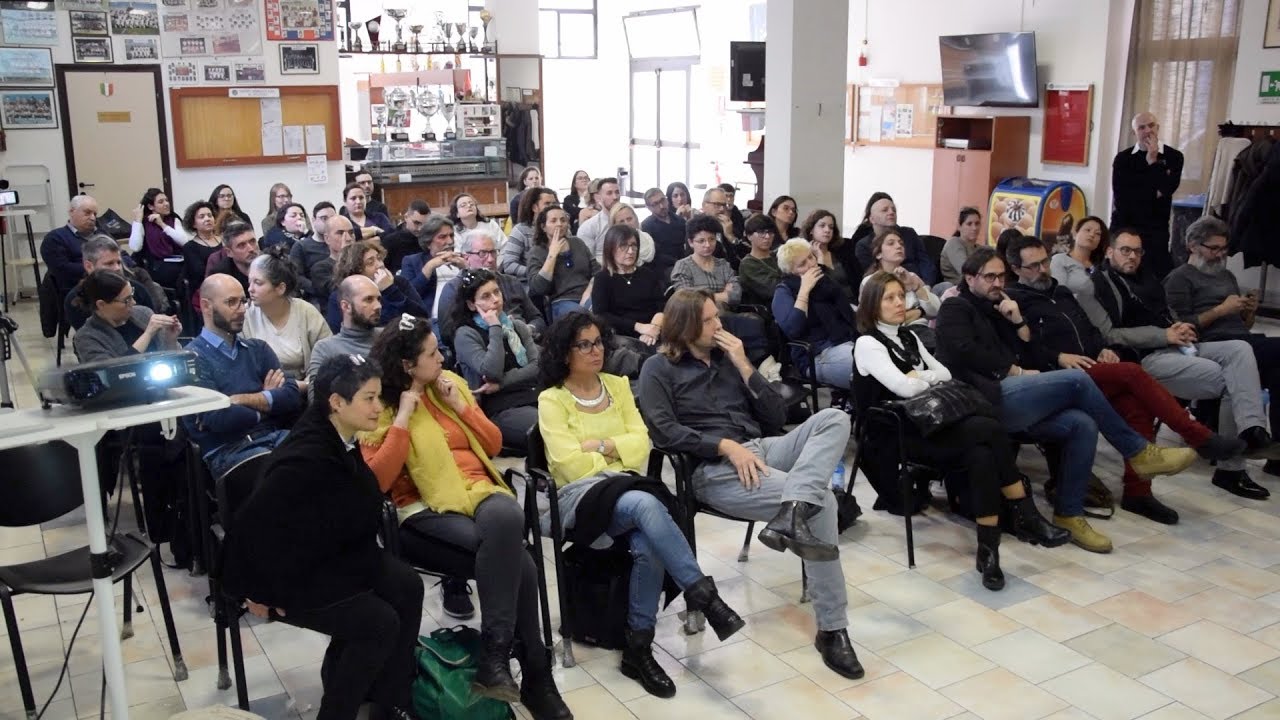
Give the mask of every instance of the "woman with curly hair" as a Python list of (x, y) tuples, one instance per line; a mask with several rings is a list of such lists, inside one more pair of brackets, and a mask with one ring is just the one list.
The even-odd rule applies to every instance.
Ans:
[(386, 252), (378, 240), (370, 239), (355, 242), (342, 249), (335, 264), (330, 293), (325, 312), (325, 319), (334, 334), (340, 331), (342, 318), (338, 287), (345, 278), (358, 274), (364, 275), (375, 282), (381, 292), (382, 308), (379, 327), (406, 312), (421, 317), (430, 317), (430, 310), (410, 281), (399, 275), (394, 275), (385, 267), (384, 260)]

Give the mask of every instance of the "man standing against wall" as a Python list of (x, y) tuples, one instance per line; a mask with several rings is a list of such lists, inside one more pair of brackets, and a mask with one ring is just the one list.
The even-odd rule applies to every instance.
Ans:
[(1184, 160), (1182, 153), (1160, 141), (1158, 120), (1151, 112), (1141, 112), (1132, 119), (1132, 127), (1136, 137), (1136, 145), (1119, 152), (1114, 159), (1112, 173), (1113, 207), (1111, 217), (1111, 230), (1130, 226), (1140, 232), (1145, 253), (1145, 262), (1157, 278), (1163, 279), (1174, 266), (1169, 246), (1172, 197), (1180, 183)]

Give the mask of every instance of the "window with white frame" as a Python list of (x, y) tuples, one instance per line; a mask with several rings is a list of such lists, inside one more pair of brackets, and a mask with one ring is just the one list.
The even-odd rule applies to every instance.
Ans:
[(583, 59), (595, 59), (597, 55), (597, 0), (539, 0), (539, 33), (541, 54), (546, 58)]

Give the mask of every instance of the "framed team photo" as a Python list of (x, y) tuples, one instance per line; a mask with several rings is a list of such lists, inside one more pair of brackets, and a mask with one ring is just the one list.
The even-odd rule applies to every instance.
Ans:
[(319, 74), (318, 59), (318, 44), (281, 44), (279, 47), (281, 75), (302, 74)]
[(6, 130), (27, 129), (57, 129), (58, 123), (53, 90), (20, 89), (0, 91), (0, 122)]

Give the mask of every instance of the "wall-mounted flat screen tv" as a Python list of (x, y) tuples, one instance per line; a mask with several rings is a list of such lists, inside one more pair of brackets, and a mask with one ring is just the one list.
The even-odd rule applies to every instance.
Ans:
[(944, 98), (945, 104), (953, 106), (1008, 107), (1037, 107), (1039, 103), (1039, 87), (1036, 63), (1035, 37), (1033, 32), (1019, 32), (945, 36), (939, 38)]

